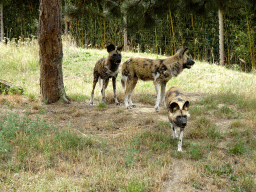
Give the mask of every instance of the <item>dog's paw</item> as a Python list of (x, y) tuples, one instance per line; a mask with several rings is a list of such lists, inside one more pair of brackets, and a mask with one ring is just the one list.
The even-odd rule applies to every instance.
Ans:
[(155, 107), (156, 112), (159, 112), (159, 107)]
[(118, 102), (115, 104), (120, 106), (121, 104), (122, 103)]
[(136, 105), (134, 104), (130, 106), (132, 107), (130, 108), (136, 108)]
[(93, 105), (93, 102), (89, 102), (89, 105)]
[(132, 109), (133, 107), (134, 106), (130, 105), (125, 108), (129, 109)]

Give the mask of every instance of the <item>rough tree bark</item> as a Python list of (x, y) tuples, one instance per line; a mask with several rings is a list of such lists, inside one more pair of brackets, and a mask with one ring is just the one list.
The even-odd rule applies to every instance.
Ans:
[(61, 37), (62, 33), (62, 11), (61, 0), (40, 0), (40, 8), (38, 36), (39, 47), (40, 69), (40, 85), (41, 99), (48, 104), (58, 101), (61, 97), (65, 102), (69, 103), (69, 100), (66, 95), (64, 87), (62, 68), (63, 51), (62, 48), (62, 41)]

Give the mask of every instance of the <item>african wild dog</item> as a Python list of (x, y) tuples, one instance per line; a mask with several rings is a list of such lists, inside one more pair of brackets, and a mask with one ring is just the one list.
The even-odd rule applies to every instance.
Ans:
[(172, 87), (167, 91), (166, 96), (166, 100), (165, 100), (168, 110), (168, 116), (172, 130), (173, 130), (173, 139), (178, 138), (178, 135), (176, 129), (178, 126), (180, 129), (180, 134), (178, 144), (178, 151), (182, 152), (182, 141), (184, 132), (184, 128), (185, 128), (187, 124), (187, 120), (190, 115), (188, 109), (189, 111), (189, 102), (184, 95), (180, 89), (175, 87)]
[[(124, 88), (126, 85), (125, 94), (125, 100), (124, 98), (125, 108), (129, 109), (137, 106), (132, 103), (131, 96), (132, 92), (136, 85), (139, 78), (140, 79), (145, 81), (149, 80), (153, 80), (156, 89), (157, 95), (155, 106), (155, 110), (159, 112), (159, 106), (160, 102), (165, 103), (165, 90), (166, 84), (171, 78), (176, 76), (182, 72), (186, 68), (190, 69), (195, 62), (188, 58), (189, 57), (185, 53), (188, 49), (183, 47), (178, 50), (176, 54), (166, 59), (155, 59), (157, 60), (142, 58), (132, 58), (123, 63), (122, 68), (122, 77), (121, 81)], [(161, 92), (159, 91), (161, 86)]]
[(94, 90), (96, 85), (98, 81), (101, 88), (102, 98), (102, 102), (106, 102), (105, 97), (105, 89), (107, 88), (109, 81), (110, 78), (112, 78), (114, 97), (115, 103), (119, 105), (116, 94), (116, 77), (117, 79), (119, 64), (120, 66), (122, 56), (121, 55), (122, 45), (117, 47), (117, 49), (115, 49), (115, 45), (111, 44), (107, 46), (107, 50), (109, 54), (108, 57), (104, 58), (101, 59), (96, 62), (94, 69), (94, 73), (93, 88), (91, 94), (91, 98), (89, 104), (93, 105)]

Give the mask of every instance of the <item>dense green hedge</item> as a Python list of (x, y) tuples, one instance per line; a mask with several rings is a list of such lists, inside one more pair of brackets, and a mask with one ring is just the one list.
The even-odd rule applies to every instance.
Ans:
[[(130, 51), (141, 52), (147, 52), (170, 55), (174, 54), (181, 46), (185, 46), (189, 48), (191, 56), (195, 59), (202, 60), (214, 63), (219, 62), (219, 56), (218, 17), (217, 12), (211, 12), (206, 15), (202, 16), (193, 15), (189, 13), (181, 13), (177, 11), (174, 13), (168, 12), (166, 17), (158, 20), (156, 26), (150, 29), (136, 28), (128, 28), (128, 43)], [(225, 64), (229, 67), (249, 71), (256, 68), (255, 63), (255, 26), (254, 13), (245, 9), (245, 13), (240, 11), (235, 14), (224, 14), (225, 36)], [(69, 31), (76, 40), (78, 45), (83, 47), (104, 48), (110, 43), (117, 45), (123, 44), (123, 31), (124, 27), (122, 18), (104, 17), (102, 13), (102, 7), (99, 6), (96, 11), (89, 12), (86, 10), (76, 13), (76, 15), (69, 24)], [(22, 3), (15, 3), (14, 0), (4, 0), (4, 25), (5, 35), (10, 39), (16, 38), (21, 39), (29, 37), (37, 36), (39, 2), (33, 4), (27, 0)], [(67, 11), (65, 7), (62, 8), (65, 15)], [(63, 33), (65, 27), (63, 22)], [(75, 9), (72, 5), (70, 9)], [(128, 17), (128, 22), (132, 19)]]
[[(171, 55), (176, 52), (180, 46), (184, 46), (188, 47), (192, 56), (196, 59), (217, 63), (219, 62), (219, 32), (218, 17), (217, 13), (208, 14), (207, 16), (201, 17), (190, 14), (184, 16), (177, 13), (173, 14), (169, 13), (164, 20), (157, 20), (157, 26), (151, 29), (134, 31), (128, 28), (128, 40), (129, 50), (132, 51), (148, 52), (162, 54)], [(252, 22), (249, 17), (245, 15), (230, 16), (224, 15), (225, 33), (225, 64), (229, 67), (237, 68), (246, 71), (251, 71), (253, 63), (255, 59), (255, 50), (254, 46), (255, 38), (255, 34)], [(79, 45), (88, 47), (104, 48), (107, 44), (112, 43), (118, 45), (123, 43), (123, 24), (121, 19), (105, 19), (95, 16), (96, 17), (91, 16), (90, 18), (73, 21), (71, 28), (71, 32), (77, 41)]]

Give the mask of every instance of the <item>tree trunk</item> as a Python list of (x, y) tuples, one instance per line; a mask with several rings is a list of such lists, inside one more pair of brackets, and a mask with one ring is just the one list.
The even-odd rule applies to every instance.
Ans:
[(219, 19), (219, 51), (220, 65), (222, 65), (223, 67), (224, 63), (224, 27), (223, 16), (223, 12), (219, 9), (218, 13)]
[(0, 41), (3, 41), (4, 39), (4, 33), (3, 18), (3, 5), (4, 4), (0, 3)]
[(127, 50), (127, 16), (125, 16), (123, 17), (124, 25), (124, 52), (128, 51)]
[(66, 96), (63, 80), (62, 65), (63, 54), (62, 45), (62, 41), (61, 37), (62, 33), (62, 11), (61, 0), (40, 0), (40, 8), (38, 36), (39, 46), (40, 70), (40, 85), (41, 99), (48, 104), (58, 101), (61, 97), (65, 102), (69, 102)]

